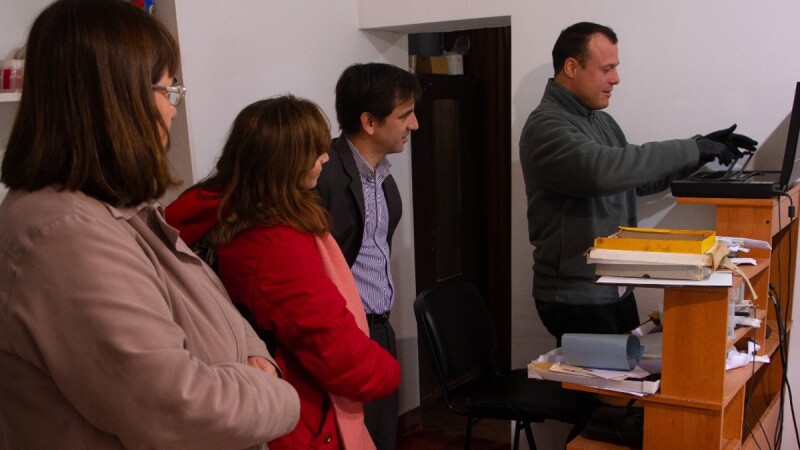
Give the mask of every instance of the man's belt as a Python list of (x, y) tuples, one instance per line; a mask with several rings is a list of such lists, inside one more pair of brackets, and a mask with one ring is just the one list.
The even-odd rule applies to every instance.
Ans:
[(376, 324), (381, 324), (386, 322), (389, 320), (390, 312), (379, 314), (366, 314), (367, 321), (369, 325)]

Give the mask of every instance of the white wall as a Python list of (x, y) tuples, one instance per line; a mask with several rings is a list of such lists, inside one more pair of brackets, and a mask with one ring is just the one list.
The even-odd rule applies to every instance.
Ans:
[[(614, 115), (633, 143), (703, 134), (738, 122), (740, 129), (762, 143), (757, 163), (762, 168), (775, 167), (775, 153), (782, 150), (795, 82), (800, 80), (800, 60), (795, 49), (800, 39), (800, 2), (781, 0), (764, 5), (745, 1), (714, 0), (702, 2), (580, 0), (564, 3), (535, 0), (501, 0), (496, 2), (408, 0), (402, 3), (384, 0), (359, 0), (360, 27), (367, 28), (419, 31), (447, 28), (447, 23), (474, 22), (488, 17), (511, 16), (512, 35), (512, 211), (512, 364), (521, 366), (555, 344), (538, 319), (531, 297), (531, 248), (527, 241), (526, 201), (516, 142), (529, 112), (538, 104), (547, 79), (553, 75), (550, 51), (560, 29), (579, 21), (593, 21), (611, 26), (619, 34), (621, 84), (615, 88), (609, 112)], [(639, 201), (642, 226), (713, 228), (714, 210), (699, 206), (676, 205), (670, 195), (655, 195)], [(660, 291), (641, 291), (640, 312), (647, 314), (660, 298)], [(800, 346), (792, 350), (791, 380), (800, 385)]]
[(44, 7), (50, 3), (50, 0), (0, 0), (0, 59), (4, 59), (11, 51), (24, 45), (27, 38), (28, 31), (34, 19)]

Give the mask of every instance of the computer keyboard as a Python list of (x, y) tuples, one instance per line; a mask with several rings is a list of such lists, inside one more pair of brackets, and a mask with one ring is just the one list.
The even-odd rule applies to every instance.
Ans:
[(692, 176), (691, 179), (708, 180), (717, 180), (726, 179), (732, 175), (736, 175), (736, 172), (731, 172), (727, 170), (720, 170), (718, 171), (710, 171), (698, 173)]
[(732, 170), (719, 170), (717, 171), (712, 171), (696, 173), (690, 178), (695, 180), (718, 181), (745, 181), (753, 177), (762, 173), (757, 171), (749, 171), (745, 172), (738, 170), (730, 171)]

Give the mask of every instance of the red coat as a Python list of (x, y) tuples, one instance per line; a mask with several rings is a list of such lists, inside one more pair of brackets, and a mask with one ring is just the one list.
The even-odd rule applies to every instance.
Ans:
[[(340, 292), (324, 271), (321, 257), (313, 236), (283, 225), (273, 227), (257, 226), (239, 234), (231, 243), (216, 248), (220, 276), (232, 299), (245, 305), (253, 314), (258, 325), (273, 334), (278, 342), (274, 357), (283, 371), (286, 380), (297, 389), (301, 403), (300, 421), (292, 433), (270, 443), (271, 450), (310, 448), (340, 448), (334, 413), (328, 394), (342, 395), (363, 403), (389, 395), (398, 387), (400, 379), (399, 363), (359, 329)], [(216, 198), (191, 190), (167, 207), (166, 220), (181, 231), (181, 235), (190, 245), (216, 223)]]

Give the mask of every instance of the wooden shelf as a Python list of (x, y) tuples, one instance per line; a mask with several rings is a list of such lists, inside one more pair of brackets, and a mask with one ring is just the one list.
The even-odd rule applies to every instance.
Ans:
[(761, 206), (772, 207), (774, 200), (770, 198), (766, 199), (736, 198), (721, 198), (699, 197), (676, 197), (676, 202), (679, 204), (702, 204), (720, 206)]
[[(777, 343), (775, 344), (777, 347), (778, 333), (779, 333), (778, 328), (777, 321), (773, 320), (767, 320), (766, 322), (767, 326), (771, 328), (771, 334), (767, 341), (773, 340)], [(786, 333), (789, 334), (792, 328), (792, 321), (790, 320), (786, 325)]]
[[(741, 341), (741, 339), (747, 336), (751, 335), (755, 332), (756, 328), (744, 327), (740, 327), (734, 331), (734, 336), (728, 340), (727, 346), (730, 347)], [(755, 318), (761, 321), (763, 327), (767, 326), (766, 318), (767, 314), (766, 310), (757, 309), (756, 311)], [(774, 328), (776, 330), (778, 329)]]
[(722, 442), (721, 449), (724, 450), (736, 450), (740, 448), (737, 440), (730, 440), (724, 439)]
[[(764, 354), (769, 355), (771, 358), (777, 350), (780, 344), (777, 329), (777, 325), (772, 322), (774, 321), (768, 321), (768, 324), (772, 323), (773, 328), (773, 333), (770, 337), (766, 339), (764, 347)], [(787, 326), (787, 331), (791, 328), (791, 323)]]
[[(772, 442), (768, 443), (764, 440), (764, 436), (761, 432), (761, 426), (767, 431), (768, 436), (771, 436), (771, 430), (773, 430), (778, 420), (778, 416), (780, 412), (780, 402), (778, 397), (775, 397), (761, 417), (761, 424), (751, 424), (754, 428), (752, 434), (748, 433), (745, 428), (744, 432), (747, 433), (743, 438), (744, 441), (741, 446), (741, 449), (765, 449), (772, 448)], [(790, 442), (794, 442), (794, 436), (784, 435), (784, 443)]]
[(763, 363), (755, 363), (727, 371), (725, 375), (724, 384), (724, 399), (726, 403), (733, 399), (751, 378), (756, 373), (767, 364)]
[[(769, 268), (770, 264), (770, 260), (767, 258), (755, 258), (756, 262), (756, 265), (742, 265), (738, 266), (747, 277), (751, 279), (755, 277)], [(734, 278), (734, 287), (736, 287), (740, 284), (744, 282), (743, 278), (736, 276)]]
[[(565, 388), (588, 392), (610, 397), (629, 399), (638, 399), (643, 402), (648, 402), (702, 409), (721, 411), (731, 402), (749, 380), (753, 374), (758, 372), (766, 364), (762, 363), (755, 363), (755, 365), (749, 365), (727, 371), (724, 377), (723, 397), (720, 402), (708, 402), (692, 400), (687, 398), (666, 396), (659, 393), (644, 397), (640, 397), (635, 395), (568, 383), (564, 383)], [(765, 354), (772, 356), (777, 349), (779, 344), (777, 336), (772, 336), (765, 344)]]
[[(756, 266), (739, 266), (751, 283), (757, 298), (745, 296), (754, 300), (755, 312), (753, 316), (763, 322), (760, 328), (739, 328), (730, 339), (727, 334), (729, 293), (745, 283), (744, 278), (735, 275), (732, 288), (664, 287), (663, 342), (661, 392), (643, 397), (568, 384), (564, 387), (624, 400), (637, 399), (644, 407), (644, 449), (649, 450), (670, 450), (676, 448), (741, 449), (766, 448), (775, 445), (758, 431), (750, 436), (742, 420), (762, 423), (765, 429), (774, 430), (780, 418), (777, 404), (782, 389), (781, 376), (784, 362), (778, 354), (778, 330), (769, 296), (770, 282), (775, 283), (782, 298), (781, 307), (791, 315), (794, 279), (781, 273), (795, 274), (796, 254), (784, 250), (798, 241), (800, 222), (788, 216), (789, 198), (782, 197), (765, 199), (735, 199), (677, 198), (679, 204), (705, 204), (716, 206), (716, 233), (722, 236), (736, 236), (769, 242), (773, 249), (752, 249), (748, 256), (756, 258)], [(758, 354), (770, 356), (772, 362), (751, 364), (732, 370), (725, 370), (726, 353), (734, 346), (741, 347), (751, 338), (761, 346)], [(580, 436), (568, 444), (568, 449), (577, 450), (626, 448)], [(787, 194), (799, 205), (800, 185)], [(767, 327), (772, 331), (767, 338)]]

